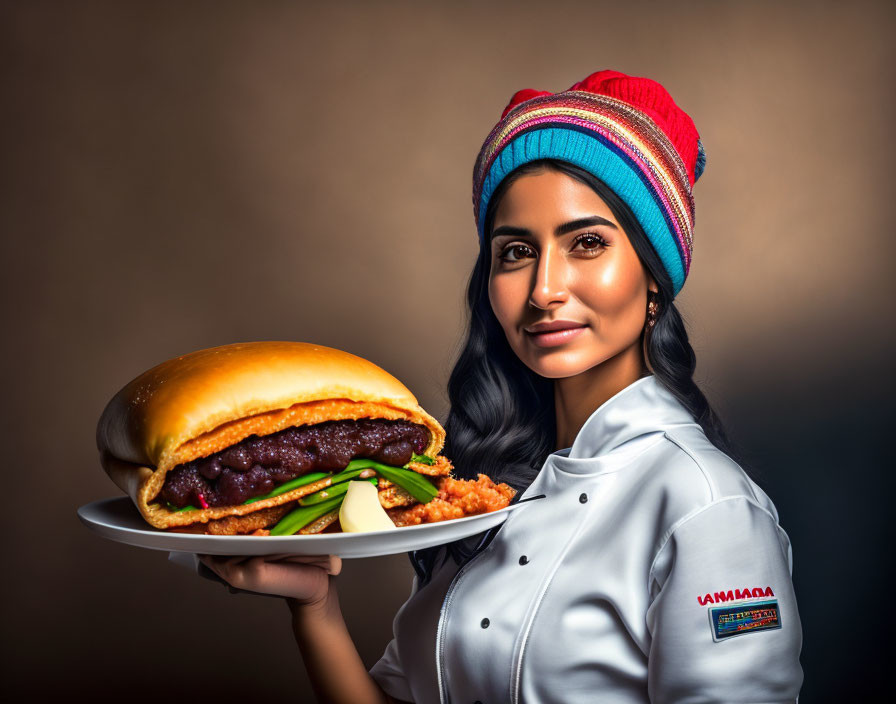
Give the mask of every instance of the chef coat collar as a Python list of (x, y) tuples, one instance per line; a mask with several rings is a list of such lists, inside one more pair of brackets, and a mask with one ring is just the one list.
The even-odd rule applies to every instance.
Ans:
[(598, 407), (586, 421), (574, 440), (572, 447), (555, 452), (552, 456), (573, 459), (591, 459), (608, 453), (629, 441), (644, 435), (662, 431), (671, 426), (686, 424), (695, 424), (695, 418), (652, 374), (637, 380), (617, 393)]

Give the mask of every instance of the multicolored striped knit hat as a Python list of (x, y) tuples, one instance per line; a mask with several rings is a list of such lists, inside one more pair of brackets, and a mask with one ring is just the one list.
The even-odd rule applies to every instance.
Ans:
[(524, 163), (545, 158), (564, 160), (585, 169), (608, 185), (630, 208), (653, 245), (673, 283), (673, 296), (681, 290), (690, 267), (695, 214), (692, 188), (705, 167), (705, 153), (692, 119), (676, 105), (662, 85), (649, 79), (628, 76), (615, 70), (597, 71), (567, 90), (556, 94), (528, 89), (516, 92), (485, 141), (476, 160), (473, 177), (473, 207), (480, 238), (484, 238), (485, 215), (492, 195), (505, 176)]

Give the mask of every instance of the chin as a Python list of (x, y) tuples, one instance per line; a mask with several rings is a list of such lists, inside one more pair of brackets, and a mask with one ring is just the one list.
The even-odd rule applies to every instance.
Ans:
[(540, 376), (551, 379), (560, 379), (576, 376), (602, 363), (606, 358), (601, 356), (585, 358), (580, 354), (572, 351), (561, 351), (557, 350), (539, 355), (528, 354), (522, 358), (527, 367)]

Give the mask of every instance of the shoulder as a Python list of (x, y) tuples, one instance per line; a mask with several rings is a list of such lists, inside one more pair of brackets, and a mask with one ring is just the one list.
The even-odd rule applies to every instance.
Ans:
[(711, 443), (699, 425), (690, 425), (667, 429), (664, 433), (665, 439), (681, 453), (686, 455), (700, 474), (700, 481), (704, 484), (710, 500), (715, 501), (732, 497), (745, 497), (772, 512), (777, 520), (777, 514), (770, 498), (747, 474), (739, 464)]
[(637, 480), (640, 498), (652, 504), (655, 518), (655, 549), (659, 549), (679, 526), (703, 512), (709, 511), (715, 513), (717, 508), (741, 504), (749, 505), (751, 511), (765, 516), (774, 524), (778, 525), (778, 513), (771, 499), (746, 473), (740, 465), (710, 442), (698, 424), (688, 424), (665, 429), (661, 439), (654, 443), (639, 459), (640, 469)]
[(779, 523), (778, 513), (771, 499), (736, 462), (710, 442), (699, 425), (682, 426), (664, 430), (663, 440), (656, 443), (653, 454), (643, 476), (644, 488), (654, 504), (657, 520), (653, 537), (653, 559), (650, 576), (660, 584), (683, 553), (683, 546), (700, 556), (697, 562), (710, 559), (722, 565), (733, 559), (753, 559), (747, 556), (763, 555), (762, 561), (769, 561), (769, 554), (778, 556), (782, 570), (790, 570), (792, 558), (789, 538)]

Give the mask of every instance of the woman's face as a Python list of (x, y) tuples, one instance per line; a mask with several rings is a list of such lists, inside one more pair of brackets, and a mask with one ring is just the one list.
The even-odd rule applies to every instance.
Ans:
[[(492, 230), (489, 293), (490, 303), (512, 349), (531, 370), (544, 377), (557, 379), (575, 376), (639, 344), (645, 324), (648, 286), (655, 292), (657, 288), (607, 204), (589, 186), (561, 172), (545, 169), (519, 177), (511, 184), (497, 207)], [(545, 333), (545, 327), (556, 329)]]

